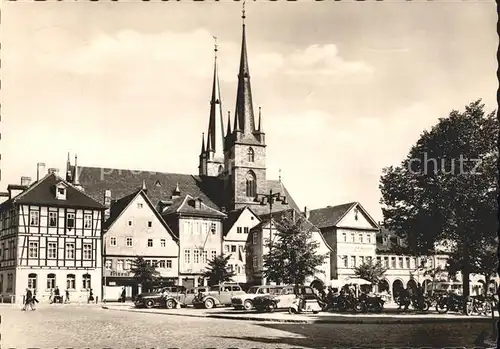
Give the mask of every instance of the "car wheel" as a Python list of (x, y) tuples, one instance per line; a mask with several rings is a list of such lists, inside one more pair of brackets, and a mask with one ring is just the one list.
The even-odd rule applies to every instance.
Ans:
[(206, 309), (210, 309), (214, 307), (214, 301), (211, 299), (207, 299), (206, 301), (205, 299), (204, 306)]
[(175, 307), (175, 303), (172, 299), (168, 299), (170, 300), (167, 300), (166, 304), (166, 308), (169, 309), (174, 309)]
[(243, 308), (246, 310), (251, 310), (253, 306), (253, 305), (252, 301), (248, 300), (246, 300), (243, 305)]
[(365, 312), (364, 311), (364, 306), (360, 303), (356, 303), (354, 307), (354, 311), (357, 313)]
[(154, 307), (154, 301), (152, 300), (147, 300), (145, 303), (146, 308), (150, 309)]
[(446, 303), (438, 303), (436, 306), (436, 311), (441, 314), (443, 314), (448, 312), (448, 304)]
[(267, 311), (270, 312), (274, 312), (277, 307), (275, 303), (273, 302), (271, 303), (267, 306)]

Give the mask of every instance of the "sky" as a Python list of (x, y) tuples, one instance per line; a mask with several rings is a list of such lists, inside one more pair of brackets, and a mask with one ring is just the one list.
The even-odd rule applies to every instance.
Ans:
[[(496, 52), (498, 44), (496, 7), (494, 1), (466, 2), (268, 2), (259, 1), (246, 3), (247, 44), (254, 108), (261, 106), (267, 145), (267, 178), (277, 180), (281, 169), (282, 180), (299, 206), (312, 209), (354, 201), (360, 202), (376, 220), (382, 220), (379, 182), (383, 167), (399, 164), (422, 133), (455, 109), (461, 110), (472, 101), (482, 97), (488, 110), (496, 110), (497, 70)], [(67, 153), (78, 154), (78, 165), (196, 174), (202, 134), (207, 129), (213, 69), (213, 35), (218, 37), (218, 57), (223, 113), (234, 113), (241, 37), (241, 2), (114, 2), (3, 3), (2, 19), (2, 119), (0, 124), (1, 190), (11, 183), (19, 183), (21, 175), (36, 178), (36, 162), (43, 162), (64, 172)]]

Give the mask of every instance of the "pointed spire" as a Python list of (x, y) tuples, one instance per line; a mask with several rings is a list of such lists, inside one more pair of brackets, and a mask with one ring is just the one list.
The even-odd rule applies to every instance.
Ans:
[(259, 114), (258, 127), (258, 131), (259, 133), (263, 133), (263, 129), (261, 115), (261, 107), (259, 107)]
[(75, 167), (74, 173), (73, 184), (75, 185), (79, 185), (79, 172), (77, 160), (77, 156), (75, 153), (75, 162), (74, 169)]
[(230, 115), (230, 111), (228, 111), (228, 118), (227, 131), (226, 136), (229, 136), (231, 134), (231, 130)]
[(205, 152), (205, 142), (204, 133), (202, 133), (202, 141), (201, 154), (202, 156)]
[(240, 63), (238, 78), (238, 82), (236, 106), (236, 111), (235, 116), (238, 120), (238, 127), (246, 134), (255, 132), (255, 124), (250, 81), (250, 77), (248, 63), (246, 43), (245, 24), (245, 2), (243, 2), (242, 19), (243, 19), (242, 32), (242, 41)]
[(68, 152), (67, 156), (66, 173), (66, 179), (68, 182), (72, 182), (72, 175), (70, 159), (70, 152)]
[(213, 37), (215, 42), (214, 45), (214, 71), (212, 93), (210, 104), (210, 113), (208, 130), (207, 141), (207, 151), (211, 151), (215, 153), (215, 156), (223, 157), (223, 145), (224, 133), (222, 109), (220, 88), (218, 74), (217, 55), (218, 49), (217, 42), (217, 38)]
[(179, 184), (177, 181), (176, 186), (175, 190), (174, 188), (174, 193), (176, 194), (180, 194), (180, 191)]
[(146, 191), (147, 191), (147, 189), (146, 184), (144, 179), (143, 178), (141, 190)]

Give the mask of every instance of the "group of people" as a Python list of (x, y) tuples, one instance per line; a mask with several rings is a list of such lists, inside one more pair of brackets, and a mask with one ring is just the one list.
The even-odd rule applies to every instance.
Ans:
[(404, 307), (404, 311), (407, 311), (410, 304), (411, 304), (413, 298), (414, 299), (420, 299), (425, 296), (424, 295), (424, 289), (423, 287), (419, 282), (417, 286), (418, 287), (414, 288), (409, 287), (401, 289), (398, 295), (399, 300), (398, 303), (398, 309), (401, 309), (401, 307)]
[[(49, 302), (50, 304), (55, 303), (70, 303), (70, 291), (67, 289), (65, 292), (65, 297), (63, 300), (63, 296), (61, 296), (59, 288), (56, 285), (56, 288), (50, 290)], [(29, 288), (26, 288), (26, 292), (24, 300), (24, 305), (22, 309), (24, 311), (28, 309), (35, 310), (35, 303), (39, 303), (36, 297), (36, 290), (31, 291)], [(91, 288), (89, 291), (88, 301), (89, 303), (94, 301), (93, 291)]]

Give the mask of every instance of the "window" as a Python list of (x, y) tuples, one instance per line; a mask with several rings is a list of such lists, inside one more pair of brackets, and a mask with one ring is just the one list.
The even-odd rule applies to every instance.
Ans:
[(351, 233), (351, 241), (354, 242), (355, 242), (355, 233)]
[(110, 260), (106, 260), (105, 263), (105, 267), (107, 270), (111, 270), (112, 268), (112, 261)]
[(403, 267), (403, 257), (399, 257), (398, 260), (399, 264), (398, 262), (398, 268), (402, 269)]
[(381, 260), (382, 260), (380, 256), (377, 256), (376, 259), (376, 263), (381, 264)]
[(90, 244), (83, 244), (83, 259), (86, 260), (91, 260), (92, 258), (92, 245)]
[(258, 263), (257, 256), (253, 256), (253, 267), (256, 268), (258, 267)]
[(373, 263), (372, 262), (372, 257), (371, 256), (367, 256), (366, 258), (366, 262), (369, 264)]
[(237, 233), (239, 234), (243, 233), (243, 231), (242, 227), (237, 227)]
[(126, 246), (128, 247), (132, 247), (133, 245), (133, 238), (131, 237), (127, 237), (126, 240)]
[(37, 289), (37, 274), (31, 273), (29, 274), (28, 275), (28, 288), (31, 289)]
[(132, 220), (129, 220), (128, 222), (128, 226), (132, 226)]
[(49, 212), (49, 227), (57, 227), (57, 212)]
[(229, 253), (230, 246), (229, 245), (225, 245), (224, 248), (225, 252), (228, 253)]
[(255, 174), (251, 171), (249, 171), (246, 176), (246, 196), (249, 197), (255, 197), (256, 195), (256, 179)]
[(117, 270), (123, 270), (124, 268), (124, 261), (122, 260), (117, 260)]
[(359, 234), (358, 235), (358, 239), (360, 243), (363, 243), (363, 234), (361, 233)]
[(172, 269), (172, 260), (168, 259), (166, 261), (166, 268), (168, 269)]
[(0, 294), (4, 293), (3, 292), (3, 288), (4, 290), (3, 285), (4, 278), (3, 274), (0, 274)]
[(5, 248), (5, 244), (3, 243), (2, 242), (0, 248), (1, 258), (2, 256), (1, 260), (5, 260), (6, 259)]
[(58, 258), (57, 257), (57, 242), (48, 242), (47, 257), (47, 258), (52, 259)]
[(212, 250), (211, 253), (211, 260), (214, 260), (216, 258), (217, 252), (214, 250)]
[(76, 279), (74, 274), (68, 274), (67, 277), (66, 283), (67, 289), (74, 290), (76, 287)]
[(143, 203), (137, 203), (137, 207), (139, 208), (143, 208)]
[(12, 291), (13, 287), (13, 275), (12, 273), (8, 273), (7, 276), (7, 287), (6, 291), (8, 292)]
[(216, 233), (217, 227), (216, 223), (211, 223), (211, 231), (214, 236)]
[(92, 215), (90, 214), (85, 214), (84, 217), (84, 229), (90, 229), (92, 226)]
[(244, 233), (247, 234), (249, 233), (249, 228), (248, 227), (244, 227)]
[(38, 242), (31, 242), (30, 240), (29, 245), (29, 258), (38, 258)]
[(342, 258), (343, 262), (343, 266), (344, 268), (348, 268), (348, 258), (347, 256), (343, 256)]
[(237, 251), (237, 246), (235, 245), (231, 245), (231, 252), (234, 253)]
[(202, 263), (205, 264), (207, 263), (208, 257), (208, 252), (206, 251), (202, 251)]
[(54, 289), (56, 285), (56, 278), (55, 274), (51, 274), (53, 273), (47, 275), (47, 289)]
[(88, 274), (84, 274), (83, 276), (82, 283), (83, 289), (91, 289), (91, 276)]
[(359, 261), (360, 265), (363, 265), (365, 262), (365, 257), (364, 256), (360, 256), (360, 263)]
[(252, 148), (249, 148), (247, 152), (247, 158), (248, 162), (254, 162), (254, 152)]
[(197, 264), (198, 262), (199, 264), (199, 259), (200, 251), (198, 250), (194, 250), (193, 253), (193, 262)]
[(125, 260), (124, 263), (124, 270), (130, 270), (132, 266), (133, 261), (131, 260)]
[(186, 249), (185, 251), (184, 249), (184, 261), (186, 264), (190, 264), (191, 262), (191, 255), (190, 250)]
[(387, 268), (389, 268), (389, 257), (384, 257), (384, 266)]
[(342, 235), (342, 240), (343, 242), (347, 242), (347, 233), (343, 232)]
[(166, 240), (165, 239), (161, 239), (160, 242), (160, 246), (162, 247), (166, 247)]
[(75, 257), (75, 244), (73, 243), (66, 243), (66, 259), (74, 259)]
[(117, 241), (116, 237), (111, 237), (110, 240), (110, 246), (117, 246)]
[(356, 258), (355, 256), (351, 256), (351, 268), (357, 267), (356, 266)]
[(30, 211), (30, 226), (39, 226), (39, 211)]
[(148, 221), (148, 227), (151, 228), (152, 226), (152, 221)]
[(165, 268), (165, 260), (161, 260), (160, 262), (159, 260), (159, 268)]
[(371, 233), (368, 233), (367, 236), (367, 243), (371, 243)]
[(148, 243), (147, 241), (148, 247), (153, 247), (153, 239), (148, 239)]
[(410, 268), (410, 257), (406, 257), (405, 260), (406, 264), (406, 268), (410, 269), (408, 268)]
[(71, 230), (71, 229), (75, 227), (75, 214), (73, 213), (68, 213), (67, 216), (67, 220), (66, 224), (67, 228)]
[(391, 268), (394, 268), (395, 270), (396, 266), (396, 257), (391, 257)]
[(253, 235), (253, 244), (256, 245), (258, 240), (258, 236), (257, 232), (254, 232)]

